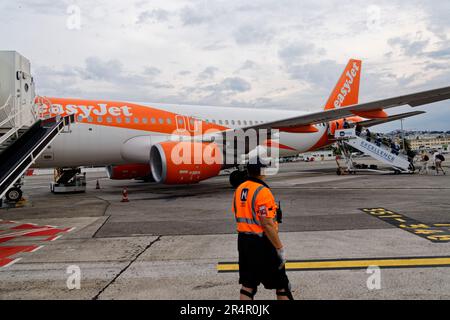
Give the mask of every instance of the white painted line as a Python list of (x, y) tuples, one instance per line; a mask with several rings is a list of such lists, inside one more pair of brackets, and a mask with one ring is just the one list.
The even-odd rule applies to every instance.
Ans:
[(55, 241), (63, 236), (61, 235), (58, 236), (51, 240), (49, 241)]
[(44, 247), (43, 245), (37, 247), (31, 251), (30, 252), (32, 253), (37, 251)]
[(67, 233), (71, 232), (77, 228), (75, 227), (70, 228), (67, 232)]
[(0, 239), (4, 238), (13, 237), (17, 237), (22, 236), (33, 233), (45, 231), (49, 230), (49, 228), (43, 228), (39, 229), (29, 229), (8, 234), (4, 234), (0, 235)]
[(59, 228), (57, 226), (47, 225), (45, 225), (45, 227), (54, 228)]
[(7, 264), (1, 267), (4, 268), (8, 267), (21, 260), (23, 258), (18, 258), (14, 260)]

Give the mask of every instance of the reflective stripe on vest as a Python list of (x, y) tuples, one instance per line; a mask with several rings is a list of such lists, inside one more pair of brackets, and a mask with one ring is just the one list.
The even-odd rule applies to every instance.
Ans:
[(257, 220), (256, 211), (256, 200), (259, 193), (264, 187), (265, 186), (261, 185), (256, 190), (253, 195), (251, 205), (253, 220), (257, 225), (261, 226), (261, 225), (260, 221)]
[[(238, 217), (238, 212), (236, 202), (236, 197), (237, 193), (235, 192), (233, 200), (233, 206), (235, 213), (235, 218), (237, 223), (242, 223), (250, 225), (255, 225), (261, 228), (262, 224), (261, 223), (257, 218), (256, 209), (256, 203), (257, 197), (260, 192), (266, 186), (260, 185), (262, 186), (257, 187), (252, 197), (251, 204), (251, 210), (252, 218), (250, 218)], [(257, 235), (261, 237), (263, 236), (263, 232), (247, 232), (239, 231), (239, 233), (250, 234)]]

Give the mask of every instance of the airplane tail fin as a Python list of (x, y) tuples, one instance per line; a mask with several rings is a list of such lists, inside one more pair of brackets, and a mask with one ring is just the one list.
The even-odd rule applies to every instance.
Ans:
[(348, 106), (358, 103), (359, 94), (360, 78), (362, 61), (360, 60), (350, 59), (345, 69), (337, 83), (328, 100), (325, 106), (325, 110)]

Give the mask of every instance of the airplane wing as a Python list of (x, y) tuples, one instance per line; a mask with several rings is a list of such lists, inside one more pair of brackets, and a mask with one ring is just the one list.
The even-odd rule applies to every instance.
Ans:
[(337, 108), (286, 119), (269, 122), (248, 127), (244, 129), (265, 129), (288, 128), (292, 128), (317, 124), (331, 121), (367, 112), (373, 112), (404, 105), (409, 105), (413, 107), (440, 101), (450, 99), (450, 86), (447, 87), (400, 96), (366, 103), (352, 105), (347, 107)]
[(415, 111), (411, 112), (405, 113), (389, 116), (388, 118), (380, 119), (375, 119), (358, 122), (358, 124), (362, 126), (363, 127), (370, 127), (385, 123), (394, 121), (422, 114), (427, 113), (424, 111)]

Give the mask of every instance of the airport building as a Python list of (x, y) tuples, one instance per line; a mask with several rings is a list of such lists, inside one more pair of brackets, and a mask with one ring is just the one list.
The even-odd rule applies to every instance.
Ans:
[(441, 150), (445, 152), (449, 152), (450, 139), (450, 135), (440, 135), (438, 136), (430, 136), (422, 137), (418, 136), (414, 139), (409, 140), (411, 147), (412, 150), (429, 149), (436, 149)]

